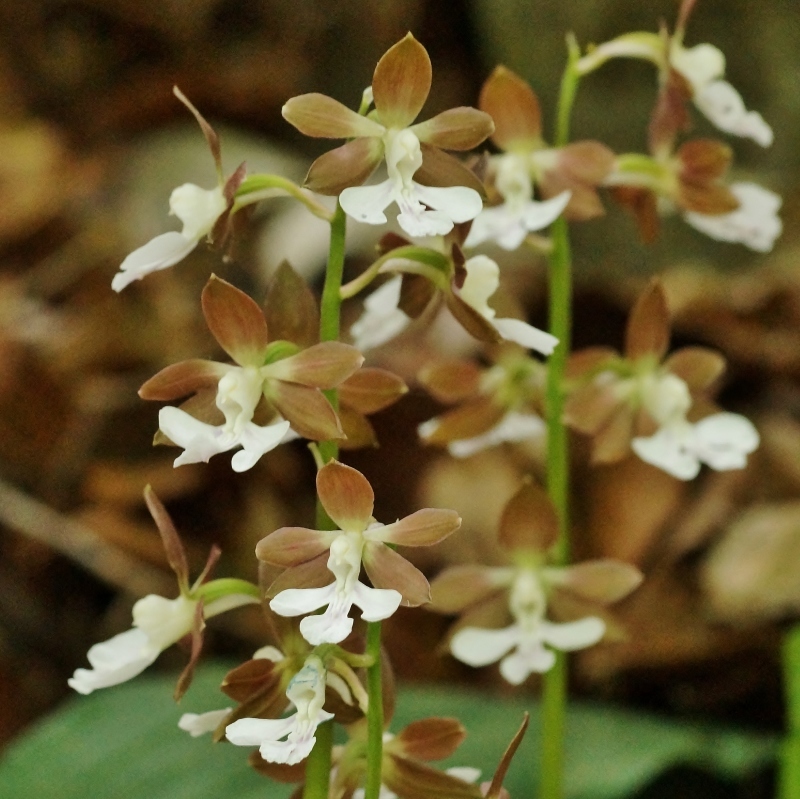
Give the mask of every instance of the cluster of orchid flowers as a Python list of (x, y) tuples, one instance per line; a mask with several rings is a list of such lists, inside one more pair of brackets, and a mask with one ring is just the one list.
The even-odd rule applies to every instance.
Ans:
[[(430, 583), (396, 548), (435, 545), (460, 528), (456, 511), (426, 508), (386, 526), (375, 521), (373, 488), (359, 471), (321, 455), (315, 442), (335, 442), (343, 448), (378, 444), (367, 416), (388, 406), (408, 391), (404, 381), (386, 370), (363, 366), (365, 352), (391, 340), (420, 316), (430, 320), (443, 306), (472, 337), (488, 346), (484, 362), (449, 360), (425, 366), (418, 379), (441, 403), (455, 406), (419, 426), (420, 439), (464, 458), (490, 446), (544, 438), (546, 363), (559, 341), (517, 317), (500, 317), (490, 303), (500, 285), (501, 269), (493, 259), (474, 249), (492, 241), (505, 251), (547, 243), (535, 234), (562, 216), (578, 221), (603, 214), (602, 188), (633, 209), (645, 236), (655, 235), (659, 213), (677, 208), (689, 223), (712, 236), (767, 250), (780, 231), (777, 196), (752, 184), (726, 183), (731, 150), (707, 139), (677, 143), (688, 124), (686, 105), (690, 100), (722, 130), (769, 145), (772, 131), (723, 79), (724, 57), (710, 45), (683, 47), (684, 28), (693, 2), (685, 1), (675, 34), (632, 33), (575, 55), (570, 65), (583, 76), (615, 57), (648, 59), (659, 69), (659, 94), (650, 127), (650, 155), (618, 154), (591, 140), (550, 148), (543, 138), (538, 99), (524, 79), (499, 66), (481, 89), (479, 108), (455, 108), (415, 123), (431, 88), (431, 65), (425, 48), (409, 34), (382, 57), (357, 112), (320, 93), (294, 97), (283, 108), (284, 117), (305, 135), (348, 140), (313, 163), (302, 188), (279, 176), (247, 175), (243, 165), (226, 179), (216, 133), (184, 96), (177, 92), (201, 126), (216, 164), (219, 184), (209, 191), (189, 183), (173, 191), (169, 207), (184, 225), (182, 231), (162, 234), (128, 256), (111, 284), (115, 290), (184, 259), (204, 238), (225, 244), (236, 212), (271, 195), (289, 194), (325, 220), (333, 215), (315, 195), (335, 195), (344, 212), (359, 223), (384, 224), (391, 203), (404, 236), (389, 232), (380, 240), (378, 259), (339, 292), (347, 300), (378, 280), (351, 332), (352, 344), (319, 339), (319, 312), (313, 292), (287, 263), (276, 270), (263, 305), (213, 274), (202, 292), (202, 310), (209, 330), (233, 364), (195, 358), (166, 367), (140, 387), (141, 398), (182, 404), (161, 408), (156, 442), (180, 447), (176, 467), (235, 450), (230, 464), (236, 473), (251, 469), (266, 452), (291, 439), (307, 438), (317, 459), (317, 495), (332, 530), (283, 526), (257, 544), (261, 585), (237, 579), (209, 579), (219, 553), (215, 549), (199, 578), (190, 585), (186, 556), (167, 512), (149, 488), (145, 496), (179, 583), (177, 599), (148, 596), (134, 605), (132, 629), (89, 649), (90, 670), (78, 669), (69, 684), (83, 694), (139, 675), (166, 648), (184, 639), (192, 653), (175, 695), (187, 690), (200, 651), (205, 620), (241, 605), (261, 603), (274, 640), (226, 677), (222, 689), (238, 706), (181, 717), (181, 729), (259, 748), (251, 763), (260, 771), (285, 781), (300, 781), (320, 724), (334, 720), (347, 728), (348, 743), (333, 748), (331, 796), (357, 796), (365, 771), (367, 695), (362, 670), (375, 664), (364, 650), (363, 623), (386, 620), (402, 605), (461, 615), (448, 640), (453, 656), (476, 668), (500, 661), (500, 674), (514, 686), (553, 667), (555, 650), (572, 651), (596, 644), (606, 634), (606, 606), (627, 596), (642, 580), (637, 568), (607, 559), (562, 567), (551, 557), (558, 535), (558, 514), (542, 488), (527, 480), (509, 501), (500, 521), (498, 543), (508, 557), (505, 566), (453, 566)], [(758, 443), (758, 432), (746, 418), (715, 409), (709, 395), (725, 365), (721, 355), (692, 346), (668, 355), (669, 319), (664, 290), (654, 280), (632, 310), (623, 355), (603, 346), (572, 354), (567, 370), (565, 424), (593, 438), (592, 461), (609, 464), (633, 454), (681, 480), (693, 479), (703, 464), (719, 470), (742, 468)], [(437, 771), (426, 762), (449, 756), (465, 735), (454, 719), (426, 719), (383, 739), (383, 796), (499, 796), (508, 753), (493, 781), (481, 787), (471, 770)], [(499, 152), (465, 164), (445, 151), (472, 151), (490, 137)], [(387, 725), (395, 698), (387, 688), (383, 700)], [(366, 183), (383, 162), (386, 179)]]

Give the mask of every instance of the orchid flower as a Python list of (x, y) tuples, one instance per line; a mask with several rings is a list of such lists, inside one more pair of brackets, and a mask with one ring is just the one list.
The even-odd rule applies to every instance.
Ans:
[(320, 724), (333, 718), (333, 714), (324, 710), (326, 678), (326, 669), (318, 656), (311, 655), (290, 682), (285, 695), (295, 707), (295, 713), (283, 719), (269, 719), (241, 718), (226, 727), (226, 738), (234, 744), (241, 746), (258, 746), (261, 757), (268, 762), (291, 765), (298, 763), (308, 756), (316, 742), (315, 733)]
[[(605, 634), (605, 621), (593, 613), (599, 606), (617, 601), (632, 591), (642, 579), (638, 570), (627, 564), (610, 560), (591, 561), (567, 567), (548, 566), (546, 554), (558, 537), (558, 519), (554, 508), (543, 489), (527, 481), (506, 505), (500, 521), (498, 543), (509, 556), (510, 565), (497, 567), (458, 566), (445, 570), (432, 584), (433, 608), (446, 613), (464, 612), (450, 640), (450, 652), (459, 660), (476, 668), (500, 661), (500, 673), (510, 684), (519, 685), (531, 674), (548, 671), (556, 661), (552, 650), (573, 651), (596, 644)], [(582, 604), (591, 614), (573, 621), (555, 622), (547, 616), (566, 600), (574, 607)], [(491, 629), (471, 624), (473, 619), (486, 621), (483, 607), (497, 611), (499, 620), (511, 618), (511, 624)]]
[[(325, 342), (303, 349), (287, 341), (270, 342), (264, 313), (252, 299), (226, 282), (212, 275), (203, 292), (202, 305), (206, 321), (219, 344), (235, 361), (236, 365), (197, 359), (180, 362), (164, 369), (144, 384), (139, 393), (144, 399), (171, 400), (191, 394), (196, 395), (182, 408), (165, 406), (159, 413), (159, 429), (167, 440), (182, 447), (184, 451), (175, 461), (175, 466), (209, 460), (214, 455), (241, 446), (242, 450), (233, 456), (232, 469), (240, 472), (251, 468), (263, 454), (277, 446), (293, 433), (320, 440), (341, 437), (343, 433), (336, 413), (322, 393), (322, 389), (333, 388), (355, 372), (364, 359), (353, 347), (337, 342)], [(256, 424), (259, 413), (271, 422), (266, 425)], [(221, 415), (223, 423), (215, 423)]]
[(89, 648), (87, 656), (92, 669), (78, 668), (68, 682), (71, 688), (82, 694), (119, 684), (135, 677), (152, 664), (163, 650), (191, 634), (193, 641), (191, 660), (179, 682), (177, 693), (181, 694), (188, 686), (202, 640), (203, 620), (240, 606), (259, 602), (255, 587), (240, 580), (206, 581), (220, 552), (213, 549), (205, 569), (193, 585), (189, 586), (186, 556), (176, 531), (164, 507), (149, 486), (145, 489), (145, 499), (161, 535), (170, 565), (177, 575), (180, 595), (173, 600), (155, 595), (144, 596), (133, 605), (133, 628)]
[[(374, 498), (373, 490), (361, 473), (334, 460), (325, 465), (317, 474), (317, 489), (321, 504), (339, 529), (332, 531), (318, 531), (293, 527), (281, 528), (262, 540), (255, 551), (260, 560), (286, 569), (270, 588), (270, 608), (277, 614), (290, 617), (304, 615), (324, 607), (324, 614), (304, 617), (300, 623), (300, 631), (311, 645), (342, 642), (352, 630), (353, 620), (348, 615), (353, 605), (360, 607), (364, 620), (377, 621), (391, 616), (400, 604), (416, 606), (429, 600), (429, 583), (419, 571), (388, 545), (430, 545), (440, 541), (459, 528), (461, 518), (452, 510), (423, 509), (390, 525), (377, 524), (372, 517)], [(362, 563), (374, 587), (367, 586), (359, 580)], [(335, 581), (326, 583), (332, 573)]]
[[(412, 124), (425, 103), (430, 89), (432, 73), (430, 60), (424, 47), (409, 34), (385, 53), (376, 66), (371, 88), (375, 109), (367, 115), (360, 115), (330, 97), (319, 94), (307, 94), (290, 99), (283, 108), (283, 116), (305, 135), (329, 138), (351, 138), (350, 142), (318, 158), (311, 166), (306, 181), (307, 188), (320, 193), (338, 195), (343, 209), (353, 218), (368, 224), (381, 224), (387, 221), (384, 211), (393, 202), (399, 207), (398, 222), (408, 234), (415, 237), (446, 234), (455, 224), (473, 219), (482, 209), (482, 186), (470, 171), (440, 149), (469, 150), (481, 143), (493, 130), (492, 117), (476, 109), (463, 107), (446, 111), (425, 122)], [(386, 180), (376, 185), (360, 186), (385, 159), (388, 175)]]
[(175, 86), (174, 93), (195, 117), (206, 139), (215, 162), (218, 180), (217, 185), (210, 189), (204, 189), (194, 184), (186, 183), (173, 190), (169, 201), (170, 213), (178, 218), (183, 226), (182, 230), (161, 234), (127, 256), (112, 281), (112, 290), (119, 292), (132, 282), (140, 279), (153, 272), (165, 269), (181, 261), (193, 251), (202, 239), (212, 236), (217, 224), (231, 209), (236, 191), (246, 175), (243, 164), (228, 179), (224, 178), (219, 140), (215, 132), (199, 112)]

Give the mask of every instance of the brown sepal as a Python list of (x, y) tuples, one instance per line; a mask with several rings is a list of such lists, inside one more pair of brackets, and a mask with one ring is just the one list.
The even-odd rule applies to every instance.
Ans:
[(527, 730), (529, 722), (529, 713), (525, 712), (522, 723), (506, 749), (496, 770), (489, 787), (485, 794), (485, 799), (499, 799), (503, 790), (503, 783), (512, 760)]
[(344, 451), (378, 447), (379, 443), (375, 429), (366, 417), (360, 412), (340, 402), (340, 406), (338, 410), (338, 415), (345, 437), (339, 441), (339, 448)]
[(364, 546), (362, 559), (366, 573), (375, 588), (396, 590), (403, 596), (402, 605), (409, 607), (415, 607), (430, 602), (430, 586), (424, 575), (408, 561), (391, 548), (378, 541), (367, 541)]
[(276, 380), (269, 388), (271, 400), (281, 415), (291, 423), (291, 428), (302, 437), (314, 440), (326, 440), (340, 438), (343, 434), (339, 420), (333, 408), (319, 389)]
[(644, 575), (634, 566), (621, 561), (610, 559), (603, 559), (584, 562), (561, 568), (544, 569), (544, 575), (546, 580), (556, 588), (568, 591), (586, 600), (604, 605), (611, 604), (620, 600), (629, 594), (641, 584)]
[(285, 568), (298, 565), (315, 558), (328, 550), (336, 534), (332, 532), (317, 531), (302, 527), (282, 527), (261, 539), (256, 546), (255, 552), (258, 559), (269, 564)]
[(421, 148), (423, 159), (422, 165), (414, 174), (414, 181), (422, 185), (437, 187), (460, 186), (465, 186), (478, 192), (481, 196), (485, 198), (485, 187), (477, 176), (459, 160), (438, 148), (421, 142)]
[(193, 679), (195, 669), (202, 651), (205, 624), (203, 614), (203, 603), (202, 599), (197, 602), (194, 619), (193, 628), (190, 634), (190, 655), (189, 660), (178, 679), (173, 696), (175, 702), (179, 702), (190, 686)]
[(432, 432), (424, 437), (425, 444), (446, 445), (453, 441), (470, 438), (483, 434), (498, 424), (505, 414), (505, 409), (496, 404), (489, 398), (481, 398), (453, 409), (436, 418), (438, 424)]
[(227, 673), (223, 679), (220, 688), (223, 693), (238, 703), (245, 702), (257, 693), (263, 692), (266, 687), (271, 690), (274, 685), (280, 681), (281, 674), (273, 661), (263, 658), (256, 658), (244, 662)]
[(718, 180), (726, 174), (732, 160), (733, 152), (731, 148), (721, 141), (709, 139), (695, 139), (684, 143), (679, 149), (677, 155), (681, 167), (679, 177), (682, 181), (702, 185)]
[(522, 148), (530, 150), (541, 145), (541, 113), (538, 98), (528, 83), (505, 66), (499, 65), (495, 69), (484, 83), (479, 96), (479, 108), (491, 116), (496, 126), (491, 140), (503, 150)]
[(652, 244), (658, 237), (660, 229), (660, 219), (657, 208), (657, 197), (653, 192), (647, 189), (629, 186), (615, 186), (610, 188), (610, 194), (614, 200), (625, 208), (634, 216), (642, 241), (646, 244)]
[(634, 413), (627, 404), (622, 404), (613, 414), (606, 425), (596, 434), (593, 444), (591, 460), (593, 464), (615, 463), (630, 454), (630, 442), (633, 435)]
[(442, 771), (433, 768), (413, 759), (402, 757), (387, 751), (383, 761), (383, 774), (382, 781), (387, 788), (405, 799), (481, 799), (482, 795), (479, 786), (467, 783)]
[(398, 304), (398, 308), (412, 319), (418, 319), (429, 305), (437, 292), (436, 288), (428, 278), (418, 274), (404, 273), (401, 279), (401, 289)]
[(336, 460), (331, 460), (317, 472), (316, 481), (317, 492), (322, 505), (332, 520), (338, 525), (340, 530), (361, 531), (366, 529), (372, 517), (374, 506), (374, 492), (369, 482), (361, 472)]
[(173, 86), (173, 93), (188, 110), (192, 113), (199, 125), (206, 140), (215, 162), (219, 176), (222, 175), (221, 150), (219, 139), (215, 131), (193, 104), (188, 99), (177, 86)]
[(436, 400), (446, 403), (455, 403), (477, 393), (479, 389), (483, 371), (475, 362), (460, 360), (450, 360), (425, 366), (419, 373), (417, 379)]
[(496, 344), (502, 341), (502, 337), (495, 327), (476, 310), (460, 298), (455, 292), (451, 291), (445, 294), (445, 301), (449, 310), (462, 327), (472, 336), (481, 342)]
[(185, 549), (168, 512), (156, 495), (151, 486), (147, 485), (144, 490), (144, 499), (150, 513), (159, 531), (166, 555), (168, 564), (176, 575), (181, 591), (188, 591), (189, 585), (189, 568)]
[(459, 720), (455, 718), (439, 717), (431, 717), (412, 722), (403, 729), (386, 747), (391, 750), (397, 749), (399, 754), (419, 760), (426, 761), (435, 761), (444, 759), (452, 755), (465, 739), (467, 734), (466, 730)]
[(426, 121), (413, 126), (412, 130), (418, 137), (420, 141), (447, 150), (463, 151), (473, 149), (483, 142), (494, 131), (494, 123), (488, 114), (471, 107), (460, 107), (447, 110)]
[(142, 385), (138, 392), (140, 398), (145, 400), (168, 401), (187, 396), (205, 388), (216, 388), (221, 377), (229, 370), (228, 366), (215, 361), (200, 359), (190, 359), (166, 366)]
[(372, 138), (358, 138), (325, 153), (316, 159), (310, 167), (304, 182), (305, 187), (314, 192), (331, 196), (337, 196), (346, 188), (362, 185), (370, 176), (382, 160), (384, 153), (382, 141)]
[(294, 567), (288, 568), (277, 577), (268, 588), (266, 594), (267, 598), (273, 598), (280, 592), (289, 588), (315, 588), (324, 587), (331, 584), (335, 579), (332, 573), (327, 569), (328, 553), (323, 553), (318, 557)]
[(726, 360), (720, 353), (703, 347), (692, 346), (682, 348), (669, 356), (664, 363), (664, 368), (684, 381), (691, 392), (700, 392), (705, 391), (724, 373), (726, 366)]
[(531, 481), (526, 481), (506, 505), (501, 516), (498, 533), (498, 543), (509, 552), (528, 551), (543, 553), (553, 545), (558, 538), (559, 528), (558, 516), (552, 502), (543, 488)]
[(431, 582), (431, 609), (440, 613), (453, 614), (459, 613), (499, 592), (504, 591), (507, 586), (492, 576), (497, 571), (487, 567), (478, 565), (458, 565), (446, 569)]
[(276, 270), (270, 281), (264, 305), (264, 310), (268, 328), (273, 339), (289, 341), (301, 347), (308, 347), (318, 342), (319, 326), (319, 311), (316, 297), (307, 283), (287, 261), (283, 261)]
[(363, 414), (371, 414), (387, 408), (408, 392), (408, 387), (400, 377), (388, 370), (370, 367), (362, 367), (338, 386), (339, 398), (340, 405), (347, 406)]
[(405, 37), (394, 45), (381, 57), (374, 71), (372, 83), (374, 103), (380, 120), (386, 127), (401, 128), (408, 127), (420, 112), (429, 94), (432, 78), (432, 67), (427, 51), (409, 32)]
[(670, 320), (665, 293), (662, 284), (657, 280), (652, 280), (633, 306), (628, 319), (625, 336), (625, 356), (633, 360), (649, 355), (660, 361), (668, 350), (670, 337)]

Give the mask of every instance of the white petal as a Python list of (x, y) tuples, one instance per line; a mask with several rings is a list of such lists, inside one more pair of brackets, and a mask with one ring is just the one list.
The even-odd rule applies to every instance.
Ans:
[(382, 285), (368, 296), (364, 303), (364, 311), (357, 321), (349, 328), (354, 340), (354, 346), (362, 352), (381, 345), (398, 335), (410, 322), (410, 318), (397, 307), (400, 299), (402, 276), (398, 275)]
[(172, 231), (160, 235), (128, 255), (121, 264), (120, 270), (114, 277), (112, 281), (112, 289), (118, 292), (134, 281), (142, 278), (148, 274), (167, 268), (181, 261), (197, 246), (198, 240), (187, 238), (179, 232)]
[(178, 723), (179, 728), (187, 732), (193, 737), (198, 737), (203, 734), (213, 732), (217, 727), (230, 712), (232, 708), (224, 708), (224, 709), (209, 711), (201, 714), (191, 713), (186, 713), (182, 715)]
[(335, 593), (336, 583), (334, 582), (327, 586), (319, 588), (293, 589), (287, 589), (277, 594), (269, 603), (271, 609), (280, 616), (291, 617), (301, 615), (312, 612), (328, 604)]
[(494, 260), (484, 255), (479, 255), (468, 259), (464, 265), (466, 275), (462, 285), (458, 292), (459, 297), (485, 318), (490, 320), (494, 318), (495, 312), (488, 304), (488, 300), (492, 297), (499, 287), (499, 266)]
[(546, 355), (550, 355), (558, 343), (558, 339), (550, 334), (526, 323), (521, 320), (509, 318), (491, 320), (493, 325), (505, 340), (512, 341), (528, 349), (532, 349)]
[(384, 211), (392, 201), (394, 184), (390, 179), (379, 184), (347, 188), (339, 195), (339, 201), (346, 214), (363, 223), (376, 225), (386, 223), (387, 219)]
[(183, 224), (182, 235), (188, 239), (198, 241), (211, 232), (219, 217), (223, 214), (227, 207), (227, 201), (224, 196), (222, 186), (217, 186), (210, 190), (206, 190), (193, 184), (187, 183), (174, 189), (169, 200), (171, 213), (178, 217)]
[(353, 619), (347, 615), (348, 605), (347, 609), (338, 607), (331, 609), (330, 607), (324, 614), (308, 616), (300, 621), (300, 631), (307, 642), (315, 646), (325, 643), (340, 643), (351, 633), (353, 625)]
[(245, 425), (239, 440), (243, 449), (233, 455), (231, 462), (232, 467), (235, 472), (242, 472), (251, 469), (262, 455), (280, 445), (289, 431), (290, 424), (287, 420), (266, 426), (258, 426), (251, 422)]
[(396, 611), (402, 599), (402, 595), (394, 589), (378, 589), (367, 586), (358, 581), (353, 589), (352, 602), (362, 610), (362, 619), (372, 622), (386, 619)]
[(413, 238), (420, 238), (440, 236), (446, 235), (453, 227), (453, 221), (445, 212), (434, 210), (426, 210), (423, 205), (416, 206), (405, 206), (397, 216), (397, 222), (408, 235)]
[(233, 744), (243, 746), (259, 746), (266, 740), (276, 741), (291, 732), (295, 726), (297, 713), (283, 719), (266, 719), (244, 718), (236, 721), (226, 727), (226, 738)]
[(550, 670), (555, 663), (556, 658), (553, 652), (545, 648), (538, 639), (526, 642), (502, 660), (500, 664), (500, 671), (505, 680), (513, 685), (520, 685), (533, 673), (544, 673)]
[(698, 475), (700, 468), (700, 462), (696, 455), (691, 449), (689, 437), (691, 433), (680, 428), (670, 427), (661, 427), (652, 437), (637, 437), (632, 440), (631, 446), (636, 455), (646, 462), (665, 471), (678, 479), (685, 480), (691, 480)]
[(744, 468), (748, 455), (758, 447), (760, 440), (758, 432), (753, 424), (743, 416), (731, 413), (718, 413), (703, 419), (694, 426), (696, 451), (699, 458), (713, 469), (720, 471)]
[(502, 629), (487, 629), (471, 627), (467, 627), (460, 630), (454, 635), (450, 643), (450, 650), (454, 657), (470, 666), (481, 667), (497, 661), (502, 657), (519, 642), (521, 633), (518, 625), (513, 625)]
[(670, 64), (678, 71), (695, 87), (700, 87), (721, 77), (725, 70), (725, 57), (721, 50), (711, 44), (703, 43), (687, 49), (675, 42), (670, 51)]
[(138, 600), (134, 605), (132, 611), (134, 626), (146, 634), (152, 646), (162, 651), (178, 641), (190, 632), (194, 624), (197, 602), (182, 595), (172, 600), (156, 595), (148, 595)]
[(85, 669), (77, 669), (68, 683), (73, 689), (82, 694), (89, 694), (96, 689), (108, 687), (122, 683), (136, 676), (154, 662), (161, 650), (152, 645), (147, 635), (139, 628), (132, 628), (90, 648), (86, 656), (93, 668), (89, 670)]
[(502, 248), (508, 251), (516, 250), (523, 242), (528, 232), (521, 214), (511, 210), (509, 205), (505, 203), (502, 205), (484, 209), (474, 220), (464, 244), (468, 248), (472, 248), (486, 241), (494, 241)]
[(436, 187), (424, 186), (413, 182), (415, 195), (419, 200), (431, 208), (445, 214), (453, 223), (461, 223), (475, 218), (481, 211), (483, 207), (483, 202), (480, 195), (474, 190), (464, 186)]
[(740, 95), (731, 84), (723, 80), (715, 80), (700, 87), (694, 95), (694, 101), (700, 111), (719, 129), (729, 134), (752, 139), (763, 147), (771, 146), (774, 136), (771, 128), (759, 113), (747, 110)]
[(477, 768), (466, 766), (454, 766), (446, 769), (446, 773), (469, 784), (474, 784), (481, 777), (481, 770)]
[[(478, 452), (506, 442), (519, 442), (541, 436), (545, 431), (545, 425), (542, 419), (537, 415), (517, 412), (510, 412), (494, 427), (482, 435), (467, 439), (453, 441), (448, 446), (448, 450), (453, 457), (460, 458), (468, 457)], [(432, 433), (438, 426), (438, 422), (435, 418), (421, 425), (418, 429), (420, 434), (423, 438)], [(431, 424), (436, 421), (436, 425)]]
[(530, 232), (537, 231), (548, 226), (559, 217), (568, 204), (571, 197), (571, 191), (565, 191), (545, 201), (530, 201), (524, 206), (522, 215), (525, 228)]
[(589, 647), (600, 641), (605, 632), (605, 623), (599, 617), (587, 617), (577, 621), (565, 623), (556, 623), (545, 621), (540, 622), (540, 632), (542, 640), (555, 648), (564, 651), (573, 651)]
[(253, 655), (253, 659), (266, 659), (276, 663), (282, 661), (284, 657), (283, 653), (275, 647), (270, 645), (268, 645), (258, 649)]
[(236, 445), (235, 439), (231, 436), (223, 437), (220, 428), (201, 422), (179, 408), (169, 406), (162, 408), (159, 412), (159, 428), (170, 440), (185, 450), (174, 462), (175, 467), (186, 464), (200, 462), (207, 462), (214, 455), (227, 450)]

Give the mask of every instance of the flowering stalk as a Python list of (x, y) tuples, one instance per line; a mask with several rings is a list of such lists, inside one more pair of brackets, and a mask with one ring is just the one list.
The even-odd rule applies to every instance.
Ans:
[[(572, 297), (571, 253), (567, 223), (562, 215), (552, 225), (553, 248), (549, 260), (549, 332), (560, 341), (548, 362), (546, 394), (547, 450), (547, 489), (559, 518), (559, 536), (553, 548), (553, 564), (564, 565), (569, 561), (569, 473), (567, 432), (563, 420), (565, 398), (563, 386), (566, 363), (570, 348)], [(567, 673), (566, 654), (557, 652), (555, 665), (544, 675), (543, 696), (543, 718), (540, 787), (540, 799), (560, 799), (563, 793), (563, 747), (567, 694)], [(573, 37), (568, 37), (568, 60), (561, 82), (554, 147), (563, 147), (568, 143), (570, 118), (579, 78), (576, 67), (579, 56), (579, 49)]]
[(796, 624), (786, 634), (783, 644), (783, 668), (786, 711), (786, 736), (782, 745), (779, 778), (778, 799), (798, 799), (800, 795), (800, 625)]
[(303, 792), (303, 799), (328, 799), (332, 757), (333, 735), (333, 721), (329, 720), (317, 725), (315, 733), (316, 742), (306, 761), (305, 774), (305, 782)]
[(384, 722), (380, 650), (381, 646), (381, 622), (368, 622), (367, 635), (366, 654), (373, 656), (372, 664), (367, 668), (368, 709), (367, 713), (368, 727), (368, 737), (367, 768), (365, 784), (365, 799), (379, 799), (382, 777), (383, 740)]

